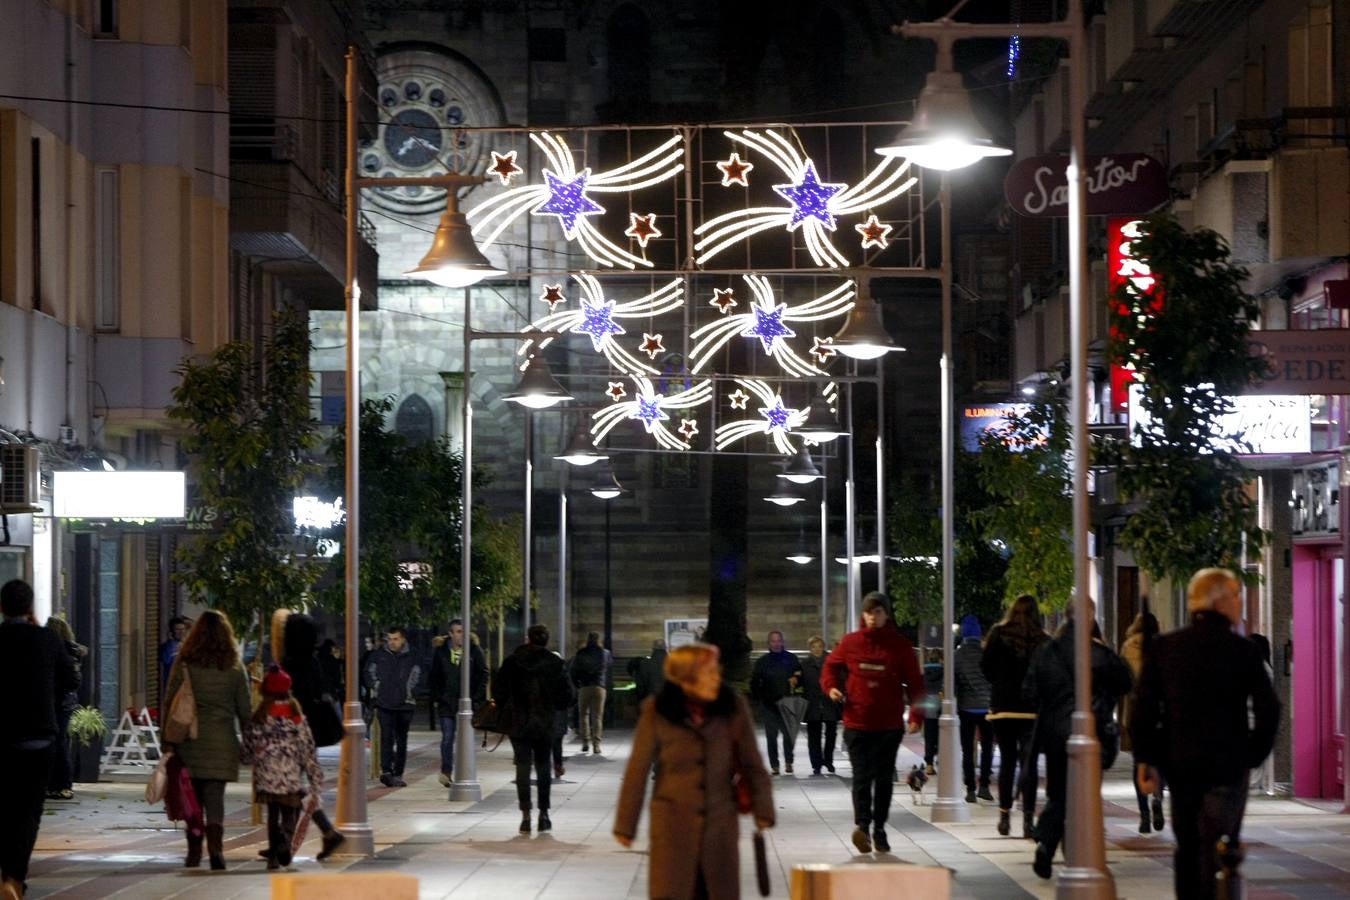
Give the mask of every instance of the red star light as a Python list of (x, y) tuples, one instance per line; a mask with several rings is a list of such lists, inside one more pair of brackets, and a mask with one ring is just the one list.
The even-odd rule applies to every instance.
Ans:
[(888, 235), (893, 230), (893, 226), (881, 223), (875, 214), (871, 214), (865, 222), (854, 226), (855, 230), (862, 236), (862, 248), (875, 247), (884, 250), (888, 245)]
[(644, 339), (639, 348), (643, 352), (648, 354), (650, 359), (655, 359), (659, 353), (665, 352), (661, 334), (650, 334), (644, 332), (643, 337)]
[(559, 283), (552, 285), (544, 285), (539, 300), (548, 304), (551, 313), (558, 304), (566, 302), (566, 298)]
[(680, 426), (677, 430), (686, 441), (691, 441), (695, 435), (699, 433), (696, 420), (684, 418)]
[(610, 396), (612, 402), (617, 402), (626, 396), (626, 390), (622, 382), (616, 382), (610, 381), (608, 385), (606, 393)]
[(833, 338), (827, 338), (813, 337), (813, 347), (808, 351), (816, 360), (818, 364), (823, 365), (831, 358), (835, 356), (837, 352), (832, 346)]
[(516, 164), (517, 151), (513, 150), (502, 155), (492, 151), (493, 163), (488, 170), (491, 174), (495, 174), (503, 186), (509, 186), (511, 179), (514, 175), (523, 173), (523, 169)]
[(630, 226), (625, 230), (624, 234), (637, 240), (639, 246), (645, 249), (652, 238), (660, 237), (662, 233), (655, 227), (654, 221), (656, 217), (655, 213), (644, 215), (630, 213)]
[(742, 389), (738, 388), (728, 396), (731, 408), (743, 410), (747, 408), (747, 403), (750, 398)]
[(714, 298), (710, 301), (710, 305), (718, 309), (719, 312), (724, 315), (728, 313), (730, 309), (738, 305), (734, 297), (734, 289), (729, 288), (727, 289), (714, 289)]
[(733, 152), (728, 160), (716, 163), (717, 168), (722, 172), (721, 186), (728, 187), (737, 184), (748, 187), (747, 174), (754, 169), (754, 164), (741, 160), (738, 153)]

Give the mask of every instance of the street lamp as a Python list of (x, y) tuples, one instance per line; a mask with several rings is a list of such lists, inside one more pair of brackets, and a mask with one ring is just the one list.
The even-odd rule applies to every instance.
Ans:
[(522, 407), (532, 410), (546, 409), (573, 398), (555, 379), (547, 362), (542, 355), (535, 355), (530, 357), (514, 390), (502, 398), (506, 401), (515, 403)]
[(563, 461), (572, 466), (585, 467), (610, 458), (607, 454), (595, 447), (584, 424), (578, 426), (573, 433), (565, 450), (552, 458)]
[(766, 501), (781, 507), (789, 507), (805, 501), (806, 498), (798, 491), (792, 489), (791, 486), (782, 486), (777, 488), (773, 494), (764, 498)]
[(611, 501), (629, 492), (620, 482), (611, 467), (607, 465), (597, 473), (590, 489), (592, 495), (605, 502), (605, 589), (603, 601), (603, 622), (604, 646), (608, 651), (612, 644), (612, 630), (613, 604), (611, 584)]
[(817, 468), (804, 443), (793, 456), (782, 472), (778, 473), (777, 477), (793, 483), (805, 485), (824, 478), (822, 472)]
[[(447, 190), (447, 207), (438, 224), (431, 248), (416, 267), (404, 273), (408, 277), (420, 278), (441, 286), (456, 288), (468, 287), (486, 278), (506, 275), (505, 271), (494, 266), (481, 252), (474, 241), (465, 216), (458, 208), (458, 198), (453, 187)], [(474, 179), (472, 183), (477, 183), (483, 179)]]
[(905, 351), (904, 347), (896, 345), (881, 321), (880, 306), (871, 298), (869, 286), (866, 280), (860, 278), (858, 296), (841, 330), (834, 337), (831, 346), (840, 353), (851, 358), (861, 360), (875, 360), (889, 352)]
[(813, 398), (808, 409), (807, 422), (794, 430), (795, 434), (806, 437), (818, 444), (829, 443), (840, 437), (847, 436), (848, 432), (839, 427), (837, 415), (831, 407), (829, 400), (822, 394)]

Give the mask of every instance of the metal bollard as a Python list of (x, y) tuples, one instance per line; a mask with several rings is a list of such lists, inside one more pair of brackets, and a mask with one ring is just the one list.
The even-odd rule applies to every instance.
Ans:
[(1245, 857), (1245, 851), (1243, 845), (1225, 834), (1216, 844), (1215, 849), (1219, 866), (1215, 895), (1217, 900), (1245, 900), (1245, 887), (1239, 868)]

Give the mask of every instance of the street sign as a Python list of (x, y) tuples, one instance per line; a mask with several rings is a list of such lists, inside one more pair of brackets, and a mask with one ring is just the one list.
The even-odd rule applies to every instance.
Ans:
[[(1087, 168), (1087, 215), (1135, 215), (1149, 212), (1166, 202), (1170, 196), (1166, 170), (1160, 162), (1146, 154), (1128, 153), (1089, 157)], [(1066, 172), (1068, 155), (1050, 154), (1025, 159), (1013, 165), (1004, 180), (1005, 199), (1018, 214), (1030, 217), (1066, 217), (1068, 213)]]

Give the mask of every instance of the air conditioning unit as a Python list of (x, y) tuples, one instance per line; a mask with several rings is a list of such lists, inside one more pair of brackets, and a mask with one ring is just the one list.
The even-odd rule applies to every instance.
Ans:
[(38, 447), (11, 443), (0, 445), (0, 513), (9, 514), (31, 513), (40, 511), (40, 458)]

